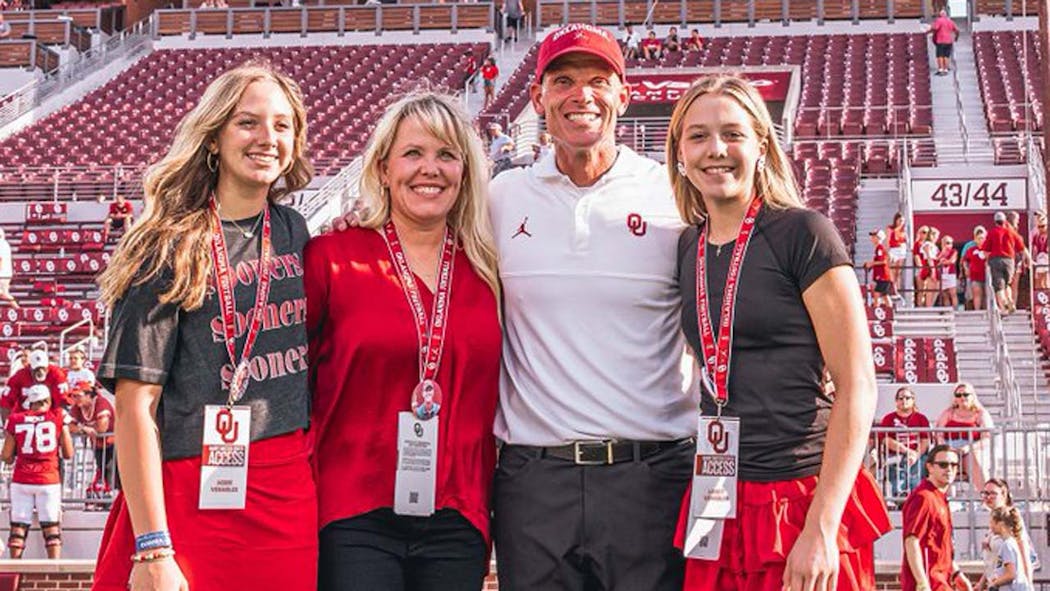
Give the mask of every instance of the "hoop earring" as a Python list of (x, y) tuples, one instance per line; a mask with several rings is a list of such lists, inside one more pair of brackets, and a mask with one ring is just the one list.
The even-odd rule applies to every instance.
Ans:
[(217, 173), (218, 164), (217, 159), (217, 155), (209, 151), (206, 155), (205, 159), (207, 168), (213, 173)]
[(676, 164), (676, 169), (679, 175), (683, 177), (687, 176), (686, 175), (686, 169), (684, 165), (680, 160)]

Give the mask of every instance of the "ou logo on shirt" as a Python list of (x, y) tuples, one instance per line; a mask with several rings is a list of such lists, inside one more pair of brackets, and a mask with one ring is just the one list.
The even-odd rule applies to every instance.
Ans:
[(647, 229), (647, 222), (644, 221), (640, 214), (634, 213), (630, 213), (626, 219), (627, 226), (631, 233), (636, 236), (645, 236)]

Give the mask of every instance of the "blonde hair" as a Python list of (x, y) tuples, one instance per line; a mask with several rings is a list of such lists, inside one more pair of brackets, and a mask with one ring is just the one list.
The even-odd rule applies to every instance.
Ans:
[(98, 279), (104, 303), (111, 307), (132, 286), (149, 282), (165, 270), (171, 270), (171, 283), (159, 296), (160, 303), (177, 305), (188, 312), (203, 305), (212, 268), (211, 251), (211, 224), (209, 200), (218, 183), (219, 172), (209, 169), (210, 147), (231, 117), (244, 92), (252, 82), (271, 81), (280, 87), (292, 107), (294, 136), (291, 164), (283, 174), (284, 185), (272, 184), (267, 198), (271, 203), (308, 185), (314, 172), (305, 155), (307, 138), (306, 113), (301, 91), (294, 81), (265, 64), (248, 63), (223, 73), (209, 84), (199, 102), (180, 122), (168, 153), (148, 170), (143, 179), (145, 208), (142, 216), (123, 237), (107, 267)]
[(400, 124), (407, 119), (414, 118), (427, 132), (440, 141), (452, 146), (462, 155), (464, 165), (460, 193), (448, 214), (448, 223), (475, 270), (499, 299), (498, 259), (488, 213), (487, 194), (488, 166), (482, 143), (456, 99), (447, 95), (431, 91), (415, 91), (398, 100), (388, 108), (377, 124), (364, 155), (360, 187), (360, 195), (365, 213), (360, 223), (361, 227), (379, 229), (390, 219), (391, 211), (389, 191), (382, 184), (382, 169), (389, 155)]
[(976, 389), (972, 383), (968, 382), (958, 382), (954, 387), (952, 391), (954, 400), (959, 400), (953, 395), (961, 389), (965, 390), (970, 394), (963, 398), (964, 404), (966, 404), (965, 400), (970, 400), (970, 404), (963, 407), (972, 412), (985, 412), (985, 410), (978, 398)]
[(1019, 541), (1023, 539), (1023, 525), (1021, 516), (1019, 511), (1015, 506), (1008, 505), (991, 510), (991, 517), (992, 520), (1003, 524), (1015, 539)]
[(706, 217), (706, 208), (700, 193), (689, 179), (677, 172), (678, 152), (683, 131), (685, 115), (694, 102), (704, 95), (713, 94), (728, 97), (736, 101), (749, 115), (754, 133), (766, 148), (765, 166), (756, 172), (755, 189), (765, 206), (779, 209), (803, 207), (792, 168), (786, 155), (777, 142), (774, 132), (772, 119), (764, 100), (749, 82), (741, 77), (729, 75), (717, 75), (702, 78), (696, 81), (677, 103), (671, 117), (666, 146), (666, 162), (677, 207), (681, 217), (688, 224), (695, 225)]

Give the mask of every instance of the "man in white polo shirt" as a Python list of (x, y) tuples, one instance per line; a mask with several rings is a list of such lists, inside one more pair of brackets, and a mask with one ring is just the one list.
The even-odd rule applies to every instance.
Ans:
[(674, 206), (665, 168), (615, 143), (615, 123), (629, 102), (622, 51), (608, 31), (587, 25), (569, 25), (550, 34), (541, 46), (530, 100), (554, 139), (554, 155), (529, 168), (508, 171), (491, 182), (492, 218), (499, 252), (505, 320), (504, 367), (495, 431), (503, 444), (495, 486), (495, 538), (501, 589), (550, 591), (599, 588), (611, 591), (678, 591), (682, 586), (683, 557), (672, 545), (676, 520), (691, 473), (696, 402), (685, 392), (679, 366), (682, 356), (676, 274), (677, 241), (683, 226)]

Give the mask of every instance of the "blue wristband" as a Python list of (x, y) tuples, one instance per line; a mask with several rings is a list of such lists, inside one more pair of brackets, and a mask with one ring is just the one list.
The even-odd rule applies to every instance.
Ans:
[(172, 547), (172, 542), (169, 532), (165, 530), (150, 532), (135, 537), (135, 549), (136, 553), (142, 552), (155, 549)]

